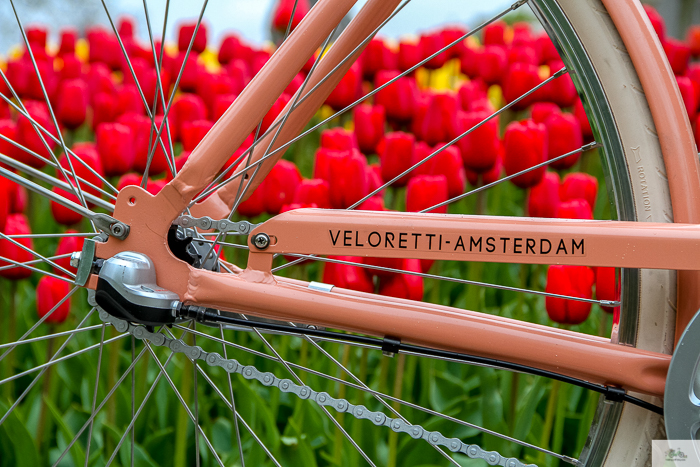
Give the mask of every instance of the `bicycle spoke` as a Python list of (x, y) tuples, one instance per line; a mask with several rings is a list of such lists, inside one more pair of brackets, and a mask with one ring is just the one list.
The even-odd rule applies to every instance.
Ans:
[[(31, 266), (26, 263), (18, 262), (14, 260), (4, 257), (0, 256), (0, 262), (5, 262), (9, 263), (15, 267), (20, 267), (46, 276), (50, 276), (63, 281), (73, 284), (75, 282), (68, 278), (40, 269)], [(12, 269), (12, 267), (4, 267), (7, 269)], [(44, 260), (39, 260), (42, 262)]]
[(101, 325), (94, 325), (88, 327), (66, 331), (59, 332), (51, 334), (40, 336), (11, 343), (0, 344), (0, 349), (30, 343), (62, 337), (69, 335), (82, 333), (88, 331), (94, 330), (103, 326)]
[[(102, 326), (99, 352), (97, 362), (96, 373), (91, 410), (91, 417), (94, 417), (97, 398), (97, 393), (98, 389), (101, 365), (104, 342), (106, 323), (103, 323)], [(87, 440), (87, 446), (85, 458), (85, 467), (87, 467), (89, 460), (94, 423), (94, 419), (90, 423), (89, 433)]]
[[(135, 419), (135, 366), (131, 373), (131, 412), (132, 420)], [(135, 466), (134, 465), (135, 443), (135, 431), (133, 426), (130, 431), (131, 435), (131, 467)], [(135, 359), (135, 338), (132, 334), (131, 339), (131, 358), (133, 363)]]
[[(70, 257), (73, 253), (68, 253), (64, 254), (50, 257), (46, 258), (52, 260), (61, 259)], [(33, 260), (19, 263), (21, 265), (31, 265), (45, 262), (41, 259), (37, 259)], [(8, 265), (0, 267), (0, 271), (11, 269), (18, 267), (14, 265)], [(7, 236), (8, 239), (14, 237), (10, 236)], [(43, 273), (45, 271), (39, 270)]]
[(66, 274), (70, 277), (74, 279), (76, 277), (74, 273), (68, 270), (30, 248), (19, 242), (18, 241), (8, 237), (4, 233), (0, 232), (0, 239), (4, 239), (10, 242), (21, 249), (28, 252), (41, 260), (45, 263), (61, 271)]
[(194, 416), (185, 402), (173, 381), (172, 380), (161, 363), (157, 358), (150, 344), (147, 340), (144, 340), (145, 348), (149, 351), (156, 362), (161, 369), (163, 374), (188, 415), (195, 425), (195, 430), (202, 436), (218, 464), (222, 467), (224, 467), (223, 463), (200, 426), (195, 421)]
[[(230, 373), (226, 371), (229, 391), (229, 395), (231, 400), (230, 407), (232, 411), (234, 418), (235, 429), (241, 464), (241, 467), (245, 467), (244, 457), (239, 425), (239, 421), (235, 403), (235, 399), (233, 391), (233, 387)], [(227, 346), (222, 343), (222, 348), (224, 359), (228, 359), (227, 350)], [(224, 334), (223, 325), (219, 324), (221, 339), (224, 340)]]
[[(199, 423), (199, 414), (198, 391), (198, 376), (197, 372), (198, 366), (198, 361), (196, 360), (190, 359), (193, 365), (194, 393), (194, 402), (195, 414), (194, 412), (195, 419), (194, 423), (198, 425)], [(195, 432), (195, 441), (196, 463), (197, 467), (199, 467), (200, 463), (200, 455), (199, 438), (199, 434)], [(196, 330), (196, 321), (193, 320), (191, 323), (192, 328)], [(196, 338), (193, 334), (193, 345), (197, 346), (196, 342)]]

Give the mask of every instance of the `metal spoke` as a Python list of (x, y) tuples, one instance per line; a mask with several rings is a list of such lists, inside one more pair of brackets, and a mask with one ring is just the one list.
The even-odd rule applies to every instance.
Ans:
[[(0, 420), (0, 427), (7, 418), (31, 390), (48, 368), (49, 364), (57, 363), (65, 358), (56, 358), (70, 342), (75, 334), (76, 333), (72, 333), (53, 355), (48, 362), (44, 365), (42, 370), (33, 380), (12, 405)], [(80, 328), (90, 317), (95, 310), (94, 307), (79, 323), (76, 329)], [(11, 380), (8, 377), (7, 379), (0, 381), (0, 386), (5, 382)], [(16, 379), (13, 376), (12, 379)]]
[(94, 325), (88, 327), (49, 334), (19, 341), (11, 343), (0, 344), (0, 349), (11, 347), (19, 345), (57, 338), (69, 335), (81, 333), (94, 330), (102, 327), (102, 325)]
[[(135, 419), (135, 365), (131, 373), (131, 412), (132, 420)], [(133, 426), (130, 431), (131, 435), (131, 467), (135, 466), (134, 465), (135, 445), (135, 430)], [(131, 339), (131, 352), (132, 364), (135, 359), (135, 338), (132, 334)]]
[[(70, 257), (73, 253), (68, 253), (49, 257), (47, 258), (53, 260), (57, 259), (61, 259)], [(31, 265), (45, 262), (41, 259), (36, 259), (34, 260), (18, 263), (24, 265)], [(12, 265), (8, 265), (0, 267), (0, 271), (11, 269), (18, 266)], [(8, 238), (13, 238), (13, 236), (8, 236)]]
[[(21, 234), (7, 235), (7, 238), (17, 239), (30, 238), (54, 238), (77, 237), (95, 237), (95, 232), (85, 233), (66, 233), (62, 233), (36, 234)], [(67, 257), (66, 255), (60, 255), (56, 256), (50, 257), (52, 259), (57, 259)]]
[[(30, 266), (26, 263), (18, 262), (14, 260), (4, 257), (0, 256), (0, 262), (8, 262), (15, 267), (19, 267), (48, 276), (50, 276), (72, 284), (74, 284), (74, 281), (68, 278), (40, 269)], [(4, 267), (7, 269), (12, 269), (12, 267)]]
[(26, 251), (35, 256), (47, 264), (63, 272), (74, 279), (76, 277), (74, 273), (70, 271), (59, 265), (53, 261), (21, 243), (14, 239), (8, 237), (4, 233), (0, 232), (0, 238), (6, 240), (10, 242), (14, 245), (25, 251)]
[[(244, 459), (243, 450), (240, 432), (238, 416), (235, 403), (235, 399), (233, 391), (233, 387), (230, 373), (226, 371), (229, 391), (229, 394), (231, 401), (230, 407), (234, 416), (235, 427), (236, 435), (241, 463), (241, 467), (245, 467), (245, 463)], [(227, 350), (227, 346), (224, 344), (222, 344), (222, 348), (224, 359), (228, 359)], [(224, 340), (224, 334), (223, 325), (219, 324), (221, 339)], [(203, 372), (201, 368), (199, 372)], [(223, 401), (226, 401), (225, 397)]]
[[(99, 353), (97, 361), (96, 375), (94, 387), (92, 404), (91, 411), (91, 416), (94, 417), (96, 404), (99, 381), (102, 357), (104, 342), (106, 323), (103, 323), (101, 333)], [(89, 433), (87, 440), (87, 446), (85, 458), (85, 467), (88, 467), (94, 423), (94, 419), (90, 423)]]
[(150, 344), (147, 340), (144, 340), (145, 347), (151, 354), (161, 369), (162, 373), (163, 374), (188, 415), (195, 425), (196, 431), (202, 436), (210, 450), (220, 466), (224, 467), (223, 463), (200, 426), (196, 423), (193, 415), (176, 386), (155, 354)]
[[(198, 362), (194, 359), (190, 359), (193, 365), (194, 391), (194, 396), (195, 420), (194, 422), (197, 426), (199, 423), (199, 415), (198, 392), (198, 374), (197, 376)], [(196, 463), (197, 467), (201, 466), (200, 465), (200, 457), (199, 434), (195, 432), (195, 441)], [(196, 330), (196, 321), (193, 320), (191, 323), (192, 328)], [(196, 336), (193, 335), (193, 345), (196, 346)]]

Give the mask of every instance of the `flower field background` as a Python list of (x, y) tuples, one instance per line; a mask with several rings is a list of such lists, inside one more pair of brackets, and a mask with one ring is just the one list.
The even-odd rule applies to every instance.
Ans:
[[(59, 178), (74, 168), (87, 192), (104, 199), (109, 186), (143, 185), (154, 195), (172, 178), (169, 156), (180, 170), (197, 144), (274, 52), (274, 46), (254, 46), (232, 33), (216, 45), (208, 41), (205, 22), (194, 37), (194, 23), (179, 24), (178, 44), (141, 43), (129, 18), (121, 18), (116, 27), (129, 55), (141, 95), (112, 29), (62, 30), (59, 44), (47, 44), (48, 25), (27, 27), (27, 41), (42, 78), (39, 82), (25, 44), (12, 49), (0, 66), (7, 80), (0, 81), (0, 153)], [(329, 122), (291, 146), (266, 179), (238, 209), (237, 218), (259, 223), (281, 212), (306, 207), (346, 209), (560, 70), (564, 65), (552, 43), (533, 18), (508, 15)], [(68, 295), (35, 332), (37, 336), (91, 326), (86, 332), (0, 350), (0, 466), (35, 466), (55, 463), (92, 414), (95, 379), (99, 404), (144, 347), (108, 327), (104, 338), (117, 338), (98, 355), (102, 324), (90, 310), (83, 289), (72, 294), (70, 254), (81, 249), (91, 225), (79, 215), (0, 178), (0, 231), (8, 236), (62, 232), (76, 236), (0, 239), (0, 343), (14, 342)], [(598, 403), (598, 394), (542, 378), (402, 355), (390, 359), (376, 352), (324, 342), (320, 347), (374, 389), (566, 455), (580, 455)], [(383, 191), (364, 201), (357, 209), (419, 212), (532, 166), (576, 150), (594, 137), (572, 80), (565, 74), (500, 114)], [(144, 465), (193, 465), (198, 450), (202, 465), (216, 465), (209, 450), (198, 438), (183, 406), (164, 379), (157, 383), (161, 367), (146, 353), (58, 465), (105, 465), (115, 451), (114, 465)], [(307, 261), (280, 271), (281, 275), (367, 292), (437, 303), (605, 336), (613, 334), (620, 310), (514, 291), (385, 272), (348, 265)], [(610, 220), (616, 213), (608, 198), (601, 156), (595, 150), (579, 153), (432, 210), (436, 212)], [(362, 458), (318, 407), (237, 377), (231, 382), (238, 410), (263, 443), (285, 465), (362, 465)], [(615, 269), (338, 257), (347, 261), (599, 300), (619, 300)], [(463, 35), (468, 27), (451, 25), (413, 37), (374, 38), (307, 127), (311, 128)], [(167, 371), (190, 408), (198, 404), (201, 425), (226, 465), (241, 465), (232, 411), (189, 359), (173, 358)], [(398, 466), (446, 465), (445, 459), (429, 446), (341, 415), (334, 416), (378, 465)], [(696, 123), (700, 91), (700, 67), (690, 60), (700, 54), (700, 29), (692, 28), (685, 43), (664, 36), (663, 19), (650, 7), (646, 11), (663, 42), (692, 122)], [(406, 406), (400, 414), (424, 427), (543, 465), (557, 465), (557, 459)], [(344, 381), (350, 378), (309, 342), (288, 336), (267, 335), (269, 342), (286, 358)], [(241, 331), (226, 331), (226, 339), (258, 354), (232, 349), (228, 355), (266, 371), (283, 372), (257, 335)], [(303, 370), (300, 375), (306, 384), (378, 411), (381, 405), (365, 393)], [(153, 107), (158, 126), (165, 118), (159, 95), (161, 82), (167, 98), (175, 92), (167, 131), (173, 143), (156, 144), (142, 98)], [(86, 163), (71, 168), (58, 141), (38, 138), (33, 121), (59, 136), (43, 94), (45, 90), (66, 144)], [(260, 134), (266, 130), (301, 86), (313, 63), (312, 58), (262, 120)], [(291, 19), (293, 2), (282, 1), (275, 12), (272, 27), (281, 38), (290, 22), (294, 28), (309, 9), (303, 0)], [(273, 465), (256, 438), (245, 430), (241, 433), (246, 465)], [(146, 399), (133, 435), (122, 439), (132, 418), (132, 384), (137, 408)], [(226, 245), (221, 257), (244, 267), (246, 251)], [(48, 361), (90, 347), (90, 351), (34, 372), (22, 373)], [(222, 392), (228, 391), (228, 375), (215, 367), (208, 375)], [(246, 166), (237, 159), (255, 142), (253, 133), (224, 168)], [(48, 267), (17, 243), (53, 258), (59, 267)], [(486, 465), (465, 457), (458, 460), (464, 466)], [(77, 203), (75, 194), (52, 188)], [(214, 347), (214, 343), (199, 338), (197, 345)], [(59, 159), (59, 168), (48, 155), (51, 150)], [(276, 266), (295, 259), (279, 257)]]

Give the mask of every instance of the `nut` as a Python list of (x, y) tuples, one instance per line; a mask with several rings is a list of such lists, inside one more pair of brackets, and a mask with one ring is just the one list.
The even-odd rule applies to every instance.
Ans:
[(265, 250), (269, 245), (270, 243), (270, 239), (268, 235), (264, 233), (258, 233), (253, 239), (253, 243), (257, 248), (261, 250)]
[(70, 258), (70, 266), (75, 267), (73, 268), (78, 268), (80, 262), (81, 256), (81, 252), (73, 252)]

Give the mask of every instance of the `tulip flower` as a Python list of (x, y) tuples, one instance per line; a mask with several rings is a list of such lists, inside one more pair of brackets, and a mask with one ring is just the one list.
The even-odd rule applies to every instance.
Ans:
[[(5, 118), (0, 120), (0, 143), (0, 154), (15, 158), (16, 159), (22, 156), (17, 153), (23, 152), (9, 141), (16, 142), (17, 138), (17, 124), (12, 120), (8, 118)], [(5, 140), (1, 137), (7, 138)], [(5, 167), (7, 166), (3, 165), (1, 166)]]
[[(589, 267), (581, 266), (552, 265), (548, 270), (545, 292), (581, 298), (591, 299), (594, 279), (593, 271)], [(588, 317), (591, 309), (591, 303), (552, 297), (546, 297), (545, 302), (547, 313), (554, 322), (571, 325), (583, 323)]]
[(397, 57), (398, 69), (403, 72), (411, 68), (420, 62), (422, 58), (421, 47), (419, 43), (402, 41), (399, 44), (398, 56)]
[(117, 103), (116, 114), (121, 115), (125, 113), (131, 113), (144, 114), (144, 106), (138, 90), (135, 85), (126, 84), (117, 91)]
[(288, 27), (291, 19), (291, 30), (297, 27), (300, 22), (309, 11), (310, 7), (308, 0), (279, 0), (273, 11), (272, 24), (273, 29), (283, 34), (286, 33)]
[(328, 181), (330, 180), (330, 160), (333, 155), (342, 152), (335, 149), (330, 149), (322, 147), (319, 147), (315, 153), (314, 158), (314, 164), (313, 177), (317, 179), (322, 179)]
[(545, 31), (536, 37), (534, 42), (537, 49), (538, 55), (540, 60), (538, 64), (542, 65), (550, 62), (554, 60), (559, 60), (560, 58), (558, 51), (549, 37)]
[[(19, 96), (23, 98), (27, 96), (29, 80), (30, 75), (34, 73), (33, 67), (31, 61), (24, 59), (20, 59), (16, 60), (9, 60), (7, 63), (6, 76), (13, 89)], [(4, 94), (9, 94), (8, 92), (4, 92)]]
[(593, 132), (584, 107), (582, 101), (579, 99), (577, 99), (574, 105), (574, 114), (579, 122), (583, 136), (584, 142), (589, 142), (593, 140)]
[(503, 171), (502, 148), (501, 149), (493, 167), (489, 170), (480, 174), (471, 170), (465, 166), (465, 170), (468, 182), (472, 185), (476, 186), (480, 185), (483, 186), (497, 181), (500, 177)]
[(74, 130), (82, 125), (85, 121), (87, 113), (88, 101), (88, 89), (86, 83), (80, 79), (62, 81), (58, 96), (58, 103), (56, 109), (56, 118), (61, 124), (70, 129)]
[(212, 117), (214, 121), (218, 121), (228, 109), (238, 96), (235, 94), (225, 94), (216, 96), (213, 107)]
[[(531, 108), (531, 119), (536, 123), (544, 123), (549, 116), (553, 114), (557, 114), (561, 112), (559, 106), (553, 103), (549, 102), (538, 102), (533, 104)], [(578, 118), (576, 121), (578, 126)]]
[[(409, 76), (403, 76), (375, 94), (375, 105), (381, 105), (385, 110), (387, 119), (402, 122), (407, 122), (412, 118), (415, 103), (418, 93), (418, 89), (414, 78)], [(377, 73), (375, 79), (375, 88), (382, 86), (400, 75), (399, 70), (382, 70)]]
[(503, 46), (508, 45), (506, 38), (506, 32), (508, 29), (508, 25), (504, 21), (495, 21), (487, 25), (483, 30), (483, 43), (486, 45), (498, 45)]
[(329, 173), (329, 181), (330, 199), (332, 207), (338, 209), (345, 209), (361, 199), (369, 193), (369, 182), (367, 172), (367, 162), (365, 157), (355, 149), (339, 152), (331, 153), (328, 163)]
[(560, 187), (560, 179), (558, 174), (554, 172), (546, 172), (543, 177), (540, 183), (532, 187), (528, 196), (528, 213), (530, 217), (556, 218), (560, 201), (560, 197), (559, 193)]
[[(387, 296), (419, 301), (423, 300), (423, 294), (424, 290), (422, 277), (408, 274), (398, 274), (390, 279), (380, 281), (379, 294)], [(421, 267), (421, 261), (417, 259), (404, 259), (401, 269), (414, 272), (422, 272)]]
[[(83, 70), (83, 63), (73, 54), (67, 54), (62, 57), (63, 65), (59, 72), (59, 82), (63, 82), (69, 80), (82, 79), (84, 75)], [(58, 97), (60, 98), (60, 89)]]
[(458, 90), (458, 97), (462, 110), (467, 111), (472, 110), (472, 105), (478, 101), (487, 98), (487, 87), (485, 83), (478, 79), (476, 79), (463, 83)]
[[(39, 280), (36, 290), (36, 303), (38, 316), (42, 318), (46, 315), (60, 302), (70, 293), (72, 286), (69, 282), (50, 276), (44, 276)], [(70, 298), (68, 298), (45, 319), (45, 323), (59, 324), (64, 322), (68, 316), (70, 311)]]
[(335, 110), (338, 111), (352, 104), (359, 96), (361, 90), (362, 78), (362, 71), (359, 63), (355, 62), (348, 70), (327, 98), (325, 103)]
[(226, 73), (211, 73), (204, 71), (199, 74), (196, 89), (197, 93), (203, 100), (208, 110), (210, 115), (212, 115), (214, 111), (214, 105), (217, 95), (223, 95), (234, 93), (234, 83), (231, 77)]
[[(511, 103), (531, 90), (541, 83), (538, 66), (526, 63), (514, 63), (508, 70), (503, 82), (503, 94), (506, 102)], [(525, 108), (537, 100), (537, 91), (522, 99), (512, 106), (516, 110)]]
[(359, 60), (362, 62), (362, 70), (364, 79), (372, 81), (375, 75), (379, 70), (396, 69), (398, 66), (398, 56), (382, 38), (374, 37), (369, 42), (360, 56)]
[(685, 74), (691, 55), (690, 47), (684, 43), (678, 40), (669, 37), (665, 39), (662, 44), (672, 69), (676, 75), (681, 75)]
[(127, 186), (140, 186), (142, 178), (141, 175), (133, 173), (128, 173), (121, 176), (118, 181), (116, 188), (120, 191)]
[[(33, 260), (35, 257), (28, 251), (19, 247), (8, 240), (2, 239), (0, 242), (0, 257), (21, 263)], [(27, 217), (22, 214), (12, 214), (7, 217), (4, 233), (9, 236), (14, 235), (26, 235), (31, 233)], [(19, 280), (29, 278), (32, 272), (29, 269), (21, 267), (13, 267), (15, 268), (0, 269), (0, 277), (11, 280)], [(29, 249), (33, 249), (33, 243), (31, 238), (21, 238), (15, 240)], [(0, 268), (14, 263), (0, 260)]]
[[(360, 266), (341, 264), (328, 262), (324, 264), (323, 283), (331, 284), (337, 287), (369, 293), (374, 292), (374, 285), (367, 269)], [(328, 258), (355, 263), (361, 263), (363, 258), (346, 256), (331, 256)]]
[(354, 124), (354, 130), (360, 150), (366, 154), (371, 154), (376, 153), (376, 147), (384, 135), (385, 125), (386, 120), (385, 115), (385, 109), (381, 106), (374, 106), (366, 104), (361, 104), (354, 108), (353, 112)]
[[(520, 122), (512, 122), (507, 126), (504, 136), (504, 166), (507, 175), (511, 175), (535, 166), (545, 161), (548, 153), (546, 131), (544, 125), (534, 123), (531, 119)], [(527, 188), (538, 184), (544, 175), (545, 167), (540, 167), (516, 177), (511, 180), (515, 185), (521, 188)]]
[(516, 63), (523, 63), (537, 66), (539, 63), (539, 56), (537, 50), (532, 46), (517, 46), (510, 49), (507, 56), (509, 65), (512, 65)]
[(264, 117), (260, 129), (260, 135), (267, 131), (284, 109), (291, 99), (290, 95), (283, 93), (276, 101)]
[(195, 94), (182, 93), (173, 103), (171, 111), (169, 114), (169, 120), (173, 122), (177, 133), (181, 135), (181, 129), (184, 122), (199, 120), (203, 120), (207, 118), (207, 113), (206, 106), (202, 98)]
[(271, 57), (271, 52), (264, 50), (255, 50), (252, 58), (249, 63), (251, 73), (254, 77), (258, 73)]
[(443, 28), (440, 32), (443, 38), (444, 45), (447, 46), (456, 41), (458, 42), (445, 51), (445, 53), (449, 59), (461, 57), (467, 45), (466, 39), (461, 39), (467, 34), (468, 30), (464, 26), (456, 24), (458, 25), (451, 25)]
[[(557, 78), (542, 89), (543, 93), (553, 102), (563, 108), (566, 107), (572, 107), (578, 99), (578, 94), (569, 73), (565, 73), (565, 74)], [(564, 67), (562, 60), (556, 60), (549, 63), (550, 76)]]
[[(618, 301), (620, 300), (620, 284), (617, 278), (616, 268), (610, 267), (597, 267), (595, 273), (596, 298), (599, 300)], [(604, 311), (608, 313), (613, 313), (615, 307), (601, 306)]]
[(103, 63), (93, 63), (90, 66), (84, 78), (88, 86), (88, 89), (92, 104), (94, 105), (95, 100), (100, 93), (105, 93), (111, 95), (116, 94), (117, 87), (114, 79), (109, 69)]
[[(381, 162), (381, 172), (382, 180), (386, 183), (406, 170), (411, 167), (411, 162), (413, 158), (415, 139), (413, 135), (409, 133), (399, 132), (386, 133), (384, 140), (383, 138), (378, 147), (378, 152)], [(394, 186), (405, 186), (411, 176), (410, 172), (409, 174), (394, 182)]]
[(695, 88), (691, 79), (685, 76), (676, 76), (676, 79), (689, 119), (693, 119), (697, 112), (698, 97), (697, 97)]
[[(406, 211), (411, 212), (418, 212), (431, 207), (437, 204), (448, 200), (448, 185), (447, 178), (443, 175), (419, 175), (411, 179), (408, 183), (406, 194)], [(433, 213), (447, 213), (447, 205), (429, 211)]]
[(422, 165), (413, 170), (413, 176), (424, 175), (444, 175), (448, 183), (448, 193), (449, 197), (458, 196), (464, 192), (466, 181), (466, 175), (465, 170), (462, 164), (462, 158), (459, 150), (457, 146), (451, 146), (444, 148), (445, 144), (439, 144), (433, 148), (422, 142), (415, 144), (414, 153), (413, 165), (439, 151), (440, 151)]
[[(84, 217), (81, 214), (58, 203), (51, 201), (50, 205), (53, 218), (59, 224), (67, 226), (71, 226), (80, 223)], [(77, 204), (81, 204), (79, 198), (71, 191), (67, 191), (57, 187), (53, 187), (52, 192)]]
[(269, 214), (278, 214), (284, 204), (289, 204), (293, 201), (296, 190), (301, 181), (301, 176), (298, 169), (294, 163), (283, 159), (276, 163), (267, 176), (264, 181), (265, 209)]
[(508, 62), (505, 47), (498, 45), (490, 45), (485, 47), (479, 55), (478, 72), (481, 79), (489, 84), (493, 84), (500, 83), (506, 73), (508, 66)]
[(26, 209), (28, 202), (28, 194), (26, 189), (22, 186), (13, 182), (13, 190), (11, 190), (10, 201), (10, 214), (19, 214), (23, 213)]
[[(50, 160), (50, 155), (45, 145), (51, 150), (55, 149), (56, 144), (54, 140), (41, 131), (41, 137), (34, 128), (31, 121), (23, 115), (20, 115), (17, 121), (16, 138), (17, 143), (45, 158)], [(45, 106), (32, 101), (28, 101), (24, 103), (28, 113), (38, 125), (49, 131), (52, 135), (57, 136), (56, 128), (49, 116)], [(45, 165), (45, 161), (27, 153), (21, 150), (17, 150), (14, 155), (18, 160), (35, 168), (40, 169)]]
[(513, 47), (524, 46), (529, 46), (533, 41), (532, 28), (528, 22), (521, 21), (513, 24), (512, 31), (513, 34), (511, 43)]
[(42, 83), (45, 90), (50, 99), (55, 99), (59, 81), (59, 76), (54, 70), (53, 61), (37, 61), (37, 66), (41, 78), (41, 82), (39, 81), (39, 77), (33, 67), (31, 72), (28, 77), (27, 84), (26, 94), (28, 98), (43, 101), (45, 100), (44, 90), (42, 88)]
[(180, 136), (182, 143), (183, 149), (187, 151), (191, 151), (196, 147), (206, 134), (213, 126), (214, 122), (207, 120), (197, 120), (189, 122), (184, 122), (181, 129), (182, 132)]
[(658, 12), (655, 8), (649, 5), (643, 5), (644, 9), (649, 18), (652, 25), (659, 38), (663, 42), (665, 39), (665, 23), (663, 18)]
[(62, 56), (68, 54), (73, 54), (75, 51), (75, 46), (78, 37), (78, 33), (76, 29), (71, 27), (62, 28), (60, 32), (60, 43), (59, 48), (58, 55)]
[(320, 179), (303, 179), (298, 185), (293, 199), (293, 203), (306, 205), (313, 204), (319, 208), (327, 209), (331, 208), (330, 193), (330, 185), (326, 180)]
[(96, 172), (101, 175), (103, 171), (100, 157), (93, 143), (76, 143), (71, 149), (76, 157), (70, 156), (70, 164), (64, 153), (59, 157), (58, 162), (68, 176), (72, 183), (75, 185), (70, 168), (71, 163), (77, 176), (97, 187), (97, 188), (88, 187), (84, 182), (80, 182), (81, 189), (86, 192), (94, 195), (98, 197), (102, 195), (98, 188), (102, 187), (102, 182), (98, 176), (89, 169), (90, 167)]
[(374, 196), (364, 201), (361, 205), (356, 208), (357, 210), (374, 211), (384, 211), (385, 209), (383, 200), (381, 196)]
[(158, 194), (167, 183), (168, 182), (164, 179), (154, 180), (149, 179), (146, 188), (149, 193), (154, 196)]
[[(424, 60), (436, 53), (447, 45), (442, 34), (438, 32), (433, 32), (431, 33), (425, 33), (420, 35), (419, 44), (421, 51), (421, 59)], [(443, 67), (448, 57), (447, 52), (442, 52), (424, 64), (427, 69), (437, 69)]]
[[(204, 69), (204, 65), (199, 62), (199, 56), (195, 51), (191, 51), (189, 55), (184, 52), (180, 52), (171, 64), (171, 68), (169, 71), (172, 76), (177, 77), (182, 69), (182, 74), (180, 79), (179, 88), (184, 92), (195, 92), (200, 72)], [(187, 60), (185, 61), (185, 56), (187, 56)]]
[(696, 25), (691, 25), (688, 29), (686, 37), (687, 42), (691, 50), (691, 53), (694, 58), (700, 56), (700, 26)]
[(459, 104), (455, 94), (448, 92), (440, 92), (429, 95), (428, 104), (420, 126), (419, 133), (415, 135), (430, 145), (434, 145), (438, 143), (448, 142), (459, 134), (457, 128), (456, 115), (459, 108)]
[(134, 18), (130, 16), (121, 16), (118, 21), (117, 30), (119, 35), (122, 40), (133, 39), (136, 27)]
[(132, 131), (128, 126), (117, 123), (101, 123), (97, 129), (96, 136), (97, 150), (100, 156), (104, 171), (107, 176), (119, 176), (129, 171), (133, 165), (135, 156), (134, 149), (134, 139)]
[(240, 215), (251, 218), (261, 215), (265, 210), (265, 203), (264, 182), (254, 190), (247, 199), (239, 204), (237, 211)]
[(93, 131), (96, 131), (101, 124), (106, 123), (114, 122), (118, 115), (117, 112), (118, 101), (116, 95), (105, 92), (99, 92), (93, 101), (92, 106), (93, 113), (92, 126)]
[(245, 87), (251, 79), (251, 72), (247, 64), (242, 59), (233, 59), (226, 67), (227, 72), (232, 81), (233, 94), (239, 94)]
[(460, 71), (471, 79), (476, 79), (479, 75), (479, 64), (481, 60), (480, 56), (483, 52), (483, 48), (478, 48), (467, 45), (463, 50), (460, 57)]
[(287, 87), (284, 92), (292, 96), (296, 94), (296, 92), (300, 89), (302, 85), (305, 80), (305, 75), (300, 72), (294, 77)]
[[(381, 187), (383, 184), (381, 176), (381, 167), (377, 164), (372, 164), (367, 167), (368, 186), (369, 186), (368, 192), (373, 192), (377, 189)], [(383, 191), (379, 191), (374, 197), (379, 197), (383, 196)]]
[(358, 143), (354, 133), (341, 127), (336, 127), (334, 128), (322, 131), (320, 137), (320, 147), (329, 149), (342, 151), (343, 150), (358, 149)]
[(10, 214), (11, 206), (11, 197), (14, 190), (14, 183), (4, 177), (0, 177), (0, 232), (3, 232), (5, 229), (7, 218)]
[[(58, 244), (55, 255), (57, 256), (69, 254), (82, 251), (85, 238), (81, 236), (67, 236), (65, 237), (61, 237)], [(56, 259), (54, 262), (65, 269), (74, 273), (77, 273), (77, 269), (70, 265), (70, 257), (66, 257), (64, 258)], [(60, 269), (54, 268), (54, 273), (61, 275), (65, 275)], [(69, 234), (77, 234), (77, 231), (69, 229), (64, 233)]]
[[(559, 113), (554, 113), (546, 119), (544, 125), (547, 131), (548, 151), (548, 157), (550, 160), (578, 149), (583, 145), (583, 139), (580, 126), (575, 116), (571, 114)], [(551, 166), (557, 169), (567, 169), (574, 165), (580, 157), (580, 153), (576, 153), (552, 163)]]
[(196, 28), (197, 24), (193, 22), (192, 23), (184, 23), (179, 26), (178, 37), (178, 49), (182, 52), (187, 50), (194, 34), (195, 34), (195, 29), (197, 29), (196, 35), (191, 50), (201, 54), (206, 49), (207, 41), (207, 26), (205, 22), (201, 22), (198, 29)]
[(237, 58), (241, 58), (240, 54), (241, 52), (242, 41), (240, 37), (234, 33), (228, 33), (223, 39), (219, 48), (218, 55), (218, 62), (222, 65), (226, 65), (234, 59)]
[(556, 217), (567, 219), (575, 219), (592, 220), (593, 218), (591, 207), (585, 199), (576, 198), (561, 202), (558, 207)]
[(587, 201), (591, 209), (595, 209), (598, 189), (598, 181), (596, 177), (585, 173), (570, 173), (565, 176), (563, 181), (559, 190), (559, 195), (562, 201), (567, 201), (575, 199), (583, 199)]

